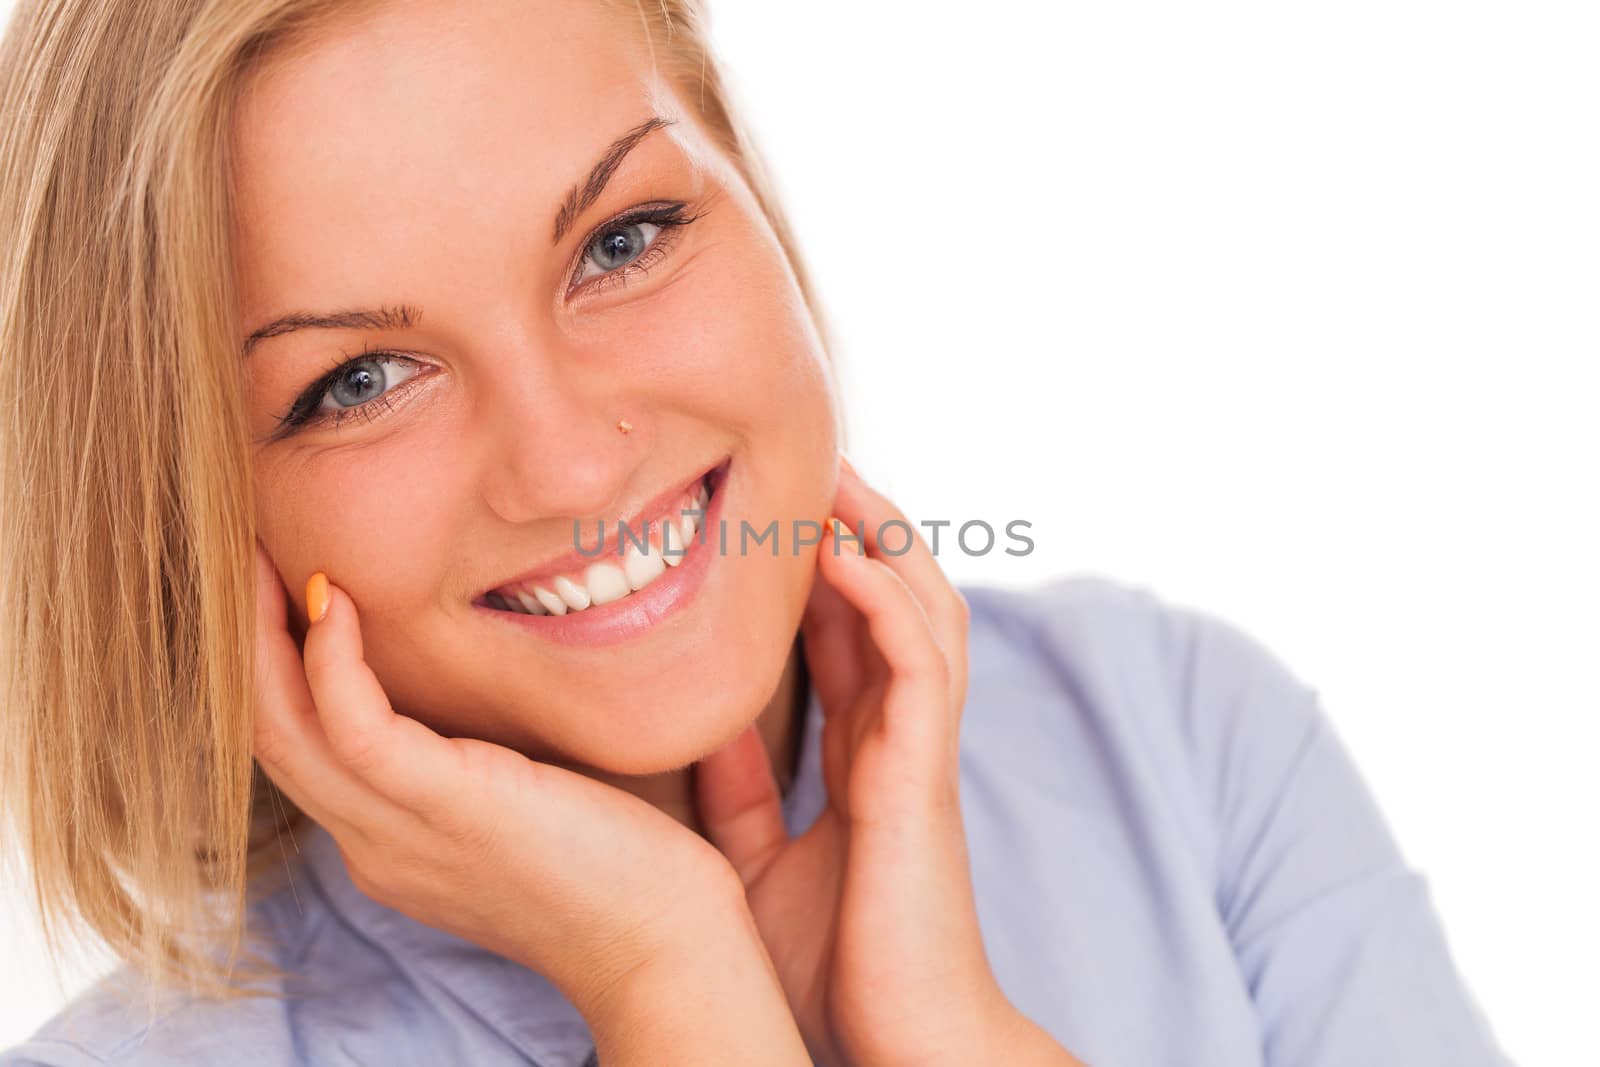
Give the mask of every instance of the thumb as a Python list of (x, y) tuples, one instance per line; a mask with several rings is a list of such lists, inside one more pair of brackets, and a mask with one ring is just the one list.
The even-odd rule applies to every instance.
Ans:
[(769, 756), (756, 725), (752, 724), (724, 747), (696, 762), (694, 776), (697, 809), (710, 841), (726, 856), (747, 887), (757, 880), (790, 840), (782, 812), (780, 794), (774, 779)]

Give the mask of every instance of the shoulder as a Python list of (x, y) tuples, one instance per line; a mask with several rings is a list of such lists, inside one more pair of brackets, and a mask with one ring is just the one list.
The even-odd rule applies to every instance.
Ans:
[(273, 1056), (274, 1036), (285, 1032), (283, 1001), (266, 996), (217, 1001), (171, 997), (152, 1011), (142, 998), (142, 987), (131, 970), (123, 966), (80, 993), (22, 1044), (0, 1052), (0, 1067), (89, 1067), (95, 1065), (142, 1065), (216, 1062), (265, 1064), (293, 1062), (291, 1058)]
[(969, 651), (973, 674), (1017, 675), (1037, 682), (1046, 676), (1085, 699), (1114, 699), (1124, 709), (1157, 709), (1179, 719), (1236, 702), (1249, 691), (1265, 689), (1296, 700), (1311, 690), (1258, 635), (1216, 612), (1178, 602), (1142, 584), (1095, 574), (1070, 574), (1020, 589), (968, 584), (958, 585), (972, 612)]
[(1237, 795), (1284, 773), (1322, 724), (1317, 695), (1267, 644), (1244, 626), (1212, 611), (1174, 601), (1144, 585), (1094, 574), (1074, 574), (1025, 588), (958, 585), (970, 608), (968, 704), (963, 719), (963, 745), (974, 773), (985, 767), (996, 777), (1020, 775), (1072, 792), (1071, 803), (1171, 821), (1202, 856), (1214, 856), (1221, 823), (1237, 816)]
[(125, 963), (78, 994), (20, 1045), (0, 1052), (0, 1067), (84, 1067), (91, 1063), (135, 1067), (184, 1063), (222, 1063), (265, 1066), (300, 1062), (296, 1045), (305, 1017), (321, 1004), (344, 1006), (352, 988), (381, 988), (385, 976), (366, 947), (348, 936), (310, 880), (297, 874), (294, 888), (258, 899), (250, 906), (245, 968), (253, 962), (278, 968), (285, 973), (251, 979), (248, 990), (226, 998), (199, 997), (171, 990), (152, 997), (145, 979)]
[(532, 971), (372, 901), (348, 880), (336, 841), (318, 826), (295, 838), (299, 859), (283, 879), (257, 883), (262, 892), (250, 905), (245, 950), (234, 972), (240, 991), (224, 999), (163, 992), (152, 1010), (144, 981), (126, 964), (78, 996), (22, 1044), (0, 1054), (0, 1067), (58, 1067), (228, 1064), (232, 1067), (286, 1067), (306, 1063), (380, 1063), (388, 1067), (466, 1062), (477, 1064), (528, 1062), (524, 1049), (560, 1056), (589, 1038), (557, 989)]
[(1097, 574), (1079, 573), (1056, 577), (1027, 587), (1005, 587), (962, 583), (958, 585), (971, 610), (974, 638), (986, 653), (997, 654), (1009, 649), (1013, 654), (1080, 658), (1109, 649), (1109, 641), (1125, 652), (1159, 638), (1162, 630), (1170, 627), (1172, 607), (1145, 586)]

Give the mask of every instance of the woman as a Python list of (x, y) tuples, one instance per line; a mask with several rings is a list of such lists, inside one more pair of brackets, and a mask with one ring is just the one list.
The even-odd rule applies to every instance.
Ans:
[(232, 0), (24, 3), (4, 43), (4, 432), (7, 806), (56, 925), (77, 914), (129, 962), (0, 1063), (1084, 1063), (1504, 1063), (1455, 971), (1420, 876), (1408, 868), (1309, 690), (1239, 630), (1126, 585), (1078, 577), (1025, 593), (952, 588), (907, 518), (840, 459), (841, 420), (820, 317), (778, 206), (722, 87), (697, 3)]

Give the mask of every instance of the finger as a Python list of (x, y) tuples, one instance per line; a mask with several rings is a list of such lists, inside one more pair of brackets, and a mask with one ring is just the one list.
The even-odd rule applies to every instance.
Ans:
[(947, 653), (951, 668), (951, 695), (958, 714), (966, 692), (967, 658), (966, 647), (970, 613), (965, 599), (950, 581), (918, 530), (893, 502), (863, 481), (849, 464), (843, 464), (835, 501), (835, 514), (863, 536), (868, 556), (885, 564), (901, 578), (923, 606), (933, 626), (937, 640)]
[(350, 816), (380, 801), (333, 757), (316, 717), (299, 650), (287, 627), (287, 595), (271, 559), (258, 541), (256, 548), (256, 619), (252, 678), (253, 696), (253, 754), (273, 783), (310, 817), (333, 832), (349, 827)]
[(365, 661), (357, 611), (349, 596), (329, 581), (324, 617), (312, 620), (305, 639), (304, 664), (312, 700), (332, 753), (343, 766), (377, 793), (411, 812), (426, 816), (448, 809), (453, 798), (442, 784), (460, 780), (459, 752), (445, 739), (415, 719), (396, 713), (377, 678)]
[(823, 564), (824, 574), (863, 616), (870, 634), (890, 671), (890, 686), (885, 697), (883, 711), (885, 729), (914, 745), (920, 753), (946, 755), (955, 751), (951, 718), (946, 714), (930, 714), (930, 709), (949, 708), (950, 666), (920, 601), (900, 576), (882, 561), (844, 551), (837, 555), (827, 551)]
[(848, 701), (864, 686), (866, 669), (860, 643), (865, 634), (860, 615), (831, 584), (821, 572), (819, 565), (800, 625), (808, 677), (821, 702), (825, 715), (842, 715)]
[(849, 466), (842, 468), (835, 501), (835, 514), (862, 536), (868, 555), (883, 562), (896, 572), (914, 592), (935, 621), (941, 616), (955, 617), (964, 613), (964, 599), (949, 581), (918, 529), (894, 503), (867, 483)]
[[(827, 574), (819, 565), (820, 585), (825, 586), (815, 610), (831, 622), (841, 624), (839, 640), (841, 644), (847, 639), (853, 643), (854, 656), (858, 663), (853, 693), (887, 677), (887, 668), (858, 611), (850, 602), (836, 591), (829, 595)], [(865, 523), (860, 521), (853, 527), (847, 524), (841, 529), (833, 528), (831, 517), (824, 525), (825, 540), (819, 547), (819, 553), (864, 555), (867, 551), (864, 535)]]
[(694, 772), (696, 804), (709, 840), (727, 857), (747, 887), (761, 876), (789, 838), (782, 812), (780, 794), (773, 776), (770, 758), (757, 726), (750, 725), (731, 742), (696, 763)]
[[(830, 802), (846, 820), (849, 816), (848, 787), (850, 756), (874, 718), (875, 702), (863, 694), (888, 678), (888, 668), (874, 646), (861, 613), (833, 586), (823, 571), (820, 562), (801, 625), (809, 684), (816, 690), (824, 713), (820, 744), (822, 772)], [(859, 546), (840, 545), (831, 534), (831, 525), (818, 553), (859, 551)]]

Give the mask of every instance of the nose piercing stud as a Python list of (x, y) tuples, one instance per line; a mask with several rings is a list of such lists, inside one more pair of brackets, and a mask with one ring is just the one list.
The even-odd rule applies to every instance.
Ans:
[(631, 430), (633, 425), (624, 419), (618, 422), (617, 427), (622, 434), (627, 435)]

